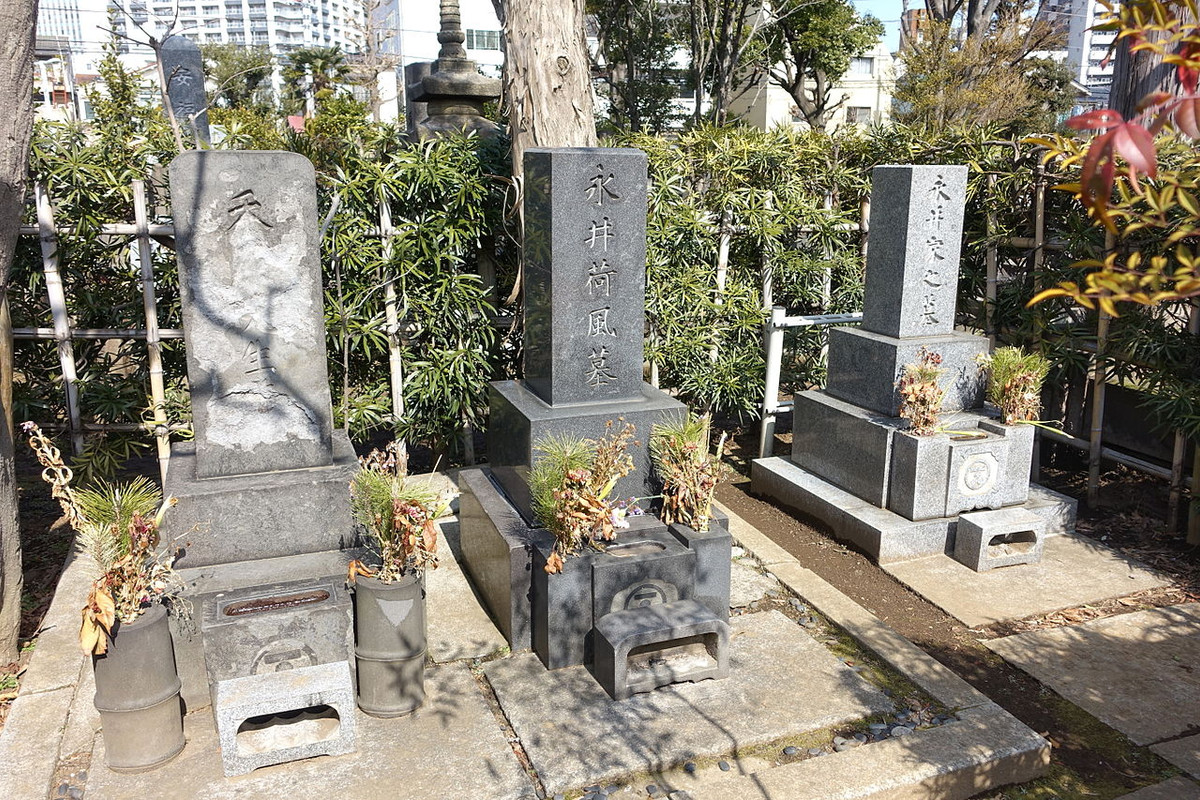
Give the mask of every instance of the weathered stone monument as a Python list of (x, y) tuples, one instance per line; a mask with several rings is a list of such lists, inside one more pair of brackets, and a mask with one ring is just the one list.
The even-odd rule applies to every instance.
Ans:
[[(310, 755), (345, 753), (355, 749), (350, 601), (342, 585), (355, 536), (347, 488), (358, 464), (345, 433), (333, 430), (325, 351), (315, 180), (312, 164), (300, 155), (280, 152), (187, 151), (171, 162), (170, 174), (195, 441), (174, 445), (164, 489), (179, 502), (165, 518), (163, 537), (184, 544), (178, 562), (200, 625), (200, 639), (176, 636), (185, 700), (192, 709), (212, 701), (227, 775)], [(312, 717), (316, 738), (273, 749), (269, 732), (272, 716), (302, 711)], [(253, 748), (240, 739), (239, 728), (254, 716)]]
[[(629, 149), (531, 149), (525, 153), (525, 380), (492, 383), (488, 467), (459, 473), (463, 561), (498, 626), (514, 650), (532, 646), (550, 669), (587, 663), (611, 695), (620, 698), (670, 682), (720, 676), (727, 672), (730, 540), (719, 519), (705, 534), (663, 524), (653, 516), (637, 517), (607, 550), (571, 556), (561, 574), (547, 575), (543, 568), (553, 548), (552, 536), (534, 522), (528, 480), (538, 443), (551, 434), (602, 438), (609, 425), (633, 424), (639, 442), (629, 450), (636, 470), (618, 483), (612, 497), (649, 497), (660, 493), (651, 471), (647, 443), (652, 424), (687, 413), (682, 404), (642, 381), (643, 356), (647, 163), (644, 152)], [(646, 661), (645, 651), (657, 651), (656, 665), (685, 650), (690, 667), (631, 668), (632, 648)]]
[(162, 43), (161, 52), (163, 76), (167, 84), (168, 101), (185, 138), (208, 144), (210, 139), (202, 55), (198, 45), (182, 35), (172, 35)]
[[(977, 357), (988, 352), (987, 339), (955, 330), (954, 322), (967, 168), (959, 166), (881, 166), (873, 171), (871, 226), (862, 327), (830, 330), (827, 387), (795, 395), (792, 458), (761, 458), (752, 464), (752, 489), (817, 518), (883, 564), (946, 552), (977, 569), (1036, 560), (1044, 534), (1073, 528), (1075, 502), (1029, 483), (1034, 429), (1027, 425), (1005, 425), (984, 410), (984, 384)], [(900, 413), (899, 381), (907, 364), (916, 363), (922, 351), (941, 356), (944, 432), (928, 436), (911, 435)]]

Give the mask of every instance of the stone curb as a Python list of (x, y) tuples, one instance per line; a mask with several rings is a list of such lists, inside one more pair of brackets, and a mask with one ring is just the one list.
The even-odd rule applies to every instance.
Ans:
[[(1031, 780), (1045, 773), (1050, 761), (1050, 744), (953, 672), (832, 586), (723, 504), (715, 505), (729, 517), (729, 531), (738, 543), (761, 561), (781, 582), (860, 643), (944, 705), (959, 710), (959, 721), (910, 737), (888, 741), (826, 757), (777, 768), (745, 778), (744, 793), (732, 792), (732, 796), (751, 798), (756, 797), (817, 798), (799, 787), (812, 784), (813, 761), (820, 761), (821, 768), (846, 763), (847, 794), (824, 795), (824, 799), (873, 797), (878, 791), (890, 798), (925, 797), (966, 798), (992, 787)], [(954, 740), (943, 747), (945, 763), (926, 761), (920, 751), (927, 747), (936, 748), (944, 735)], [(887, 775), (886, 785), (863, 785), (870, 774)], [(882, 763), (891, 763), (891, 771), (883, 769)], [(703, 800), (706, 795), (694, 793), (696, 800)]]
[[(88, 661), (78, 646), (79, 613), (85, 602), (93, 574), (93, 563), (73, 548), (69, 553), (20, 688), (0, 735), (0, 762), (9, 768), (0, 771), (0, 798), (38, 798), (47, 796), (61, 755), (61, 748), (69, 720), (87, 719), (87, 710), (79, 706), (77, 689)], [(80, 741), (87, 738), (76, 733), (71, 739)]]

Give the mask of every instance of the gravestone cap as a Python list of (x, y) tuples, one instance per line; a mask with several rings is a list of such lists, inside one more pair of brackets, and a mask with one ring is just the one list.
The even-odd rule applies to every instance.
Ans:
[(887, 166), (876, 166), (872, 172), (871, 213), (862, 328), (866, 330), (897, 338), (944, 335), (953, 332), (965, 201), (967, 170), (966, 166)]

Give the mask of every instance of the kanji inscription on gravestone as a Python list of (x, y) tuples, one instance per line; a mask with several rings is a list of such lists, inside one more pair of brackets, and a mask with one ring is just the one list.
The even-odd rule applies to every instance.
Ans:
[(206, 144), (210, 141), (205, 84), (201, 51), (195, 43), (181, 35), (172, 35), (163, 42), (161, 52), (163, 76), (167, 84), (167, 92), (172, 110), (185, 137), (189, 139), (197, 138)]
[(953, 331), (967, 169), (963, 166), (878, 166), (873, 171), (871, 227), (867, 261), (863, 329), (899, 338), (948, 334)]
[(331, 461), (331, 409), (325, 353), (314, 172), (310, 161), (296, 154), (272, 152), (186, 151), (172, 161), (170, 173), (199, 477), (210, 477), (329, 465)]
[(647, 160), (640, 150), (598, 148), (534, 149), (525, 152), (526, 212), (526, 290), (525, 383), (550, 406), (641, 397), (643, 353)]

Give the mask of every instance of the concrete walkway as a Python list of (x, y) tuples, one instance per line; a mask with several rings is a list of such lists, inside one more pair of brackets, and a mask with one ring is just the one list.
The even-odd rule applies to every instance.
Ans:
[[(154, 797), (203, 798), (279, 796), (454, 797), (524, 798), (575, 796), (602, 785), (625, 797), (800, 800), (925, 796), (961, 800), (1004, 784), (1025, 782), (1043, 773), (1049, 761), (1049, 744), (910, 642), (797, 562), (767, 537), (731, 514), (731, 530), (740, 547), (734, 569), (733, 678), (672, 687), (617, 704), (607, 698), (582, 668), (546, 672), (530, 653), (509, 654), (454, 560), (454, 524), (442, 525), (451, 549), (429, 581), (431, 652), (437, 664), (427, 671), (428, 704), (415, 715), (397, 720), (375, 720), (359, 714), (359, 752), (269, 767), (232, 780), (222, 776), (211, 715), (206, 709), (186, 717), (187, 748), (172, 763), (146, 775), (117, 775), (103, 767), (103, 742), (92, 700), (91, 667), (76, 646), (75, 633), (90, 571), (73, 559), (63, 576), (27, 677), (0, 739), (0, 797), (22, 799), (60, 796), (98, 798)], [(828, 648), (847, 645), (808, 616), (815, 610), (855, 640), (872, 669)], [(917, 686), (903, 704), (887, 685)]]

